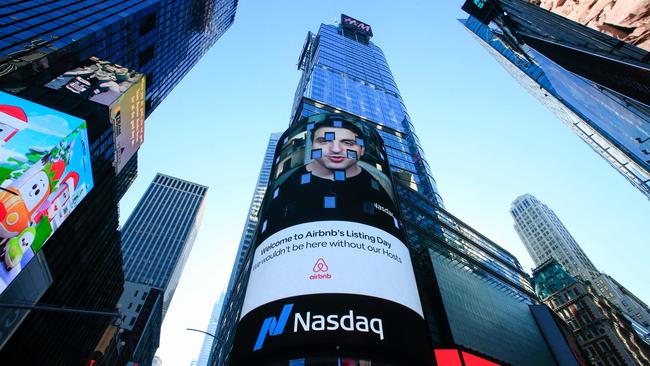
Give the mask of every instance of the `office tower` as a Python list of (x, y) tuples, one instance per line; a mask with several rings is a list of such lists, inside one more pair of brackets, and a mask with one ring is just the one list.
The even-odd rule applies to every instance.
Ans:
[(238, 0), (202, 0), (189, 2), (180, 0), (164, 1), (155, 0), (139, 1), (130, 0), (113, 3), (97, 2), (90, 4), (67, 0), (54, 3), (42, 0), (28, 3), (14, 1), (3, 6), (2, 15), (5, 20), (0, 27), (3, 36), (0, 40), (0, 74), (3, 88), (22, 88), (26, 84), (40, 84), (60, 74), (51, 70), (60, 68), (61, 64), (75, 65), (93, 56), (145, 73), (147, 77), (146, 104), (148, 116), (205, 53), (225, 32), (233, 24)]
[(633, 295), (609, 276), (599, 272), (554, 212), (532, 195), (526, 194), (516, 198), (511, 207), (510, 212), (515, 222), (515, 229), (537, 267), (552, 259), (556, 260), (566, 271), (581, 281), (589, 282), (594, 287), (598, 294), (616, 306), (638, 326), (647, 329), (643, 332), (650, 330), (650, 311), (645, 303)]
[(467, 1), (463, 8), (472, 16), (460, 21), (481, 45), (531, 94), (538, 99), (575, 133), (644, 194), (650, 198), (650, 83), (650, 54), (646, 51), (521, 0), (509, 0)]
[(564, 17), (610, 35), (616, 38), (646, 50), (650, 50), (650, 43), (649, 39), (650, 29), (648, 25), (647, 1), (618, 1), (612, 4), (584, 1), (558, 2), (547, 0), (529, 1)]
[[(237, 1), (127, 1), (107, 3), (81, 3), (67, 0), (55, 2), (40, 1), (3, 3), (0, 30), (0, 88), (23, 98), (82, 119), (87, 123), (94, 187), (37, 255), (0, 297), (2, 303), (14, 302), (114, 313), (124, 285), (117, 204), (138, 171), (135, 154), (117, 175), (115, 167), (117, 144), (114, 134), (116, 125), (103, 106), (43, 86), (60, 75), (81, 66), (93, 56), (146, 74), (147, 84), (141, 111), (148, 116), (207, 50), (233, 23)], [(102, 340), (108, 328), (117, 331), (112, 318), (74, 313), (55, 313), (22, 309), (3, 309), (0, 314), (3, 326), (0, 332), (0, 357), (8, 364), (60, 364), (71, 365), (96, 362), (107, 349)], [(24, 352), (24, 344), (41, 344), (29, 352)]]
[(596, 268), (554, 212), (532, 195), (527, 194), (519, 197), (513, 201), (510, 212), (515, 221), (514, 227), (536, 266), (538, 266), (552, 258), (556, 260), (574, 276), (585, 280), (592, 281), (597, 278), (600, 274)]
[[(303, 72), (296, 92), (291, 115), (290, 128), (301, 128), (306, 118), (331, 118), (332, 114), (372, 127), (382, 137), (386, 152), (384, 157), (395, 181), (396, 199), (400, 204), (421, 303), (435, 355), (439, 363), (450, 362), (490, 362), (528, 365), (539, 364), (577, 365), (567, 346), (561, 349), (548, 346), (552, 342), (564, 343), (553, 336), (549, 330), (558, 328), (531, 310), (535, 297), (526, 274), (515, 257), (446, 211), (425, 160), (412, 124), (381, 49), (369, 40), (373, 35), (370, 25), (343, 14), (338, 25), (322, 24), (317, 34), (309, 33), (300, 53), (298, 67)], [(221, 327), (210, 360), (210, 365), (229, 365), (238, 322), (240, 318), (254, 253), (249, 249), (241, 271), (237, 275), (231, 297), (224, 305)], [(292, 166), (284, 156), (273, 162), (273, 177)], [(301, 148), (299, 140), (286, 139), (275, 154)], [(291, 361), (291, 365), (312, 364), (309, 356)], [(281, 336), (282, 330), (277, 329), (267, 337), (274, 343)], [(257, 227), (256, 238), (260, 237), (267, 226), (263, 224)], [(313, 271), (323, 271), (326, 264), (316, 262)], [(543, 306), (539, 312), (550, 317), (550, 311)], [(283, 193), (274, 191), (266, 197), (279, 197)], [(357, 361), (340, 358), (341, 363)], [(271, 322), (280, 314), (280, 307)]]
[(206, 331), (209, 335), (205, 335), (204, 339), (199, 356), (198, 360), (196, 362), (196, 366), (207, 366), (210, 354), (215, 337), (214, 336), (218, 330), (219, 323), (221, 311), (224, 301), (226, 294), (224, 290), (214, 305), (213, 309)]
[(251, 244), (258, 225), (259, 220), (258, 215), (261, 203), (267, 188), (271, 172), (275, 150), (281, 133), (274, 133), (270, 135), (269, 140), (253, 195), (247, 218), (244, 226), (244, 230), (241, 237), (227, 289), (225, 297), (228, 299), (234, 285), (236, 276), (244, 262), (246, 254)]
[(604, 298), (600, 297), (591, 285), (571, 275), (554, 259), (550, 259), (534, 269), (532, 282), (538, 295), (570, 328), (589, 363), (595, 365), (646, 365), (650, 363), (650, 346), (635, 331), (631, 322), (614, 306)]
[(158, 173), (124, 225), (122, 232), (122, 249), (124, 265), (124, 274), (127, 281), (148, 285), (164, 291), (163, 304), (163, 318), (168, 308), (199, 229), (205, 208), (205, 200), (208, 188), (198, 184), (170, 176)]

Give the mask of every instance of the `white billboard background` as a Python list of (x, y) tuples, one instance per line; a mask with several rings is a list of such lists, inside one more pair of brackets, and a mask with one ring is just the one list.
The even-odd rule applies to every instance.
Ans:
[[(242, 310), (241, 317), (258, 307), (273, 301), (295, 296), (330, 293), (365, 295), (392, 301), (403, 305), (423, 316), (408, 248), (396, 237), (384, 231), (368, 225), (346, 221), (318, 221), (293, 226), (277, 232), (270, 236), (256, 248), (246, 295)], [(324, 260), (327, 267), (317, 265), (320, 259)], [(317, 236), (308, 236), (313, 232)], [(319, 231), (325, 235), (319, 236)]]

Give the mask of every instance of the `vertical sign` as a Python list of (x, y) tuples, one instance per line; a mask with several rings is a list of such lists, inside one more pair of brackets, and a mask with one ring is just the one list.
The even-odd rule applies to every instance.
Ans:
[(359, 120), (345, 119), (339, 114), (322, 114), (303, 119), (285, 132), (276, 151), (274, 170), (262, 205), (251, 270), (236, 337), (233, 364), (262, 364), (270, 358), (301, 357), (316, 355), (365, 357), (372, 360), (406, 362), (410, 365), (427, 364), (430, 356), (430, 347), (409, 253), (381, 138), (373, 128)]

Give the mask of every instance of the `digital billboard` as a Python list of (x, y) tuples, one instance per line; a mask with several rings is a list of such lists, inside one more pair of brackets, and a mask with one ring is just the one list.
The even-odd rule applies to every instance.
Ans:
[(42, 247), (48, 239), (62, 224), (93, 186), (93, 182), (86, 124), (83, 120), (0, 91), (0, 188), (0, 293), (9, 285), (22, 269)]
[(137, 151), (144, 141), (145, 99), (145, 75), (118, 65), (93, 57), (84, 62), (81, 66), (66, 72), (50, 82), (45, 86), (54, 89), (63, 91), (108, 107), (111, 122), (114, 128), (115, 160), (116, 171), (119, 173), (129, 160)]
[(430, 346), (414, 274), (382, 140), (376, 131), (361, 120), (347, 119), (338, 114), (320, 114), (301, 120), (284, 133), (276, 150), (274, 168), (260, 212), (251, 270), (236, 336), (233, 357), (234, 364), (260, 364), (272, 358), (335, 355), (358, 357), (380, 361), (399, 361), (409, 365), (430, 364)]

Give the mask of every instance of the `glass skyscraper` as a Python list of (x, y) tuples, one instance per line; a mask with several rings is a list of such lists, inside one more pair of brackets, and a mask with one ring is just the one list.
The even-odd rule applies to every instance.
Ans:
[(127, 281), (144, 284), (164, 290), (163, 305), (163, 318), (168, 308), (202, 221), (207, 191), (207, 187), (177, 178), (158, 173), (126, 222), (122, 230), (122, 248), (125, 278)]
[(61, 73), (52, 73), (51, 69), (56, 69), (63, 64), (77, 64), (93, 56), (145, 73), (147, 78), (146, 103), (146, 114), (150, 114), (200, 58), (234, 22), (238, 0), (206, 0), (194, 1), (172, 0), (123, 0), (107, 2), (82, 2), (70, 0), (51, 1), (38, 0), (25, 2), (11, 2), (3, 5), (0, 14), (3, 21), (0, 27), (0, 74), (4, 88), (19, 90), (26, 84), (41, 83), (42, 77), (51, 79)]
[(221, 311), (226, 293), (222, 292), (218, 300), (214, 305), (213, 309), (206, 331), (208, 333), (212, 335), (209, 335), (205, 335), (204, 339), (198, 359), (195, 364), (197, 366), (207, 366), (211, 350), (215, 339), (213, 336), (218, 329)]
[(650, 199), (650, 54), (646, 51), (521, 0), (494, 0), (477, 9), (470, 0), (465, 8), (473, 15), (461, 22), (501, 65), (532, 95), (538, 99), (595, 151)]
[[(81, 118), (87, 122), (93, 175), (95, 186), (43, 249), (40, 263), (51, 275), (49, 287), (33, 287), (35, 277), (27, 278), (28, 270), (13, 283), (10, 291), (21, 293), (20, 297), (0, 297), (2, 303), (17, 301), (70, 308), (114, 312), (124, 285), (118, 214), (118, 202), (137, 174), (137, 154), (132, 158), (117, 176), (114, 168), (115, 148), (113, 124), (106, 118), (98, 115), (96, 105), (46, 89), (44, 85), (65, 72), (74, 69), (93, 56), (146, 74), (145, 108), (147, 117), (199, 59), (233, 23), (238, 0), (129, 0), (88, 2), (35, 0), (3, 2), (0, 11), (0, 88), (23, 98)], [(2, 363), (25, 364), (100, 365), (110, 351), (104, 338), (119, 330), (113, 325), (114, 319), (70, 313), (53, 315), (48, 312), (10, 309), (0, 311), (0, 356)], [(24, 344), (40, 344), (29, 352), (24, 352)], [(20, 286), (32, 288), (29, 298)]]
[[(446, 211), (409, 117), (383, 53), (380, 48), (370, 41), (373, 34), (370, 26), (343, 14), (338, 25), (322, 24), (317, 34), (309, 32), (299, 56), (298, 69), (303, 72), (293, 102), (290, 125), (305, 117), (321, 113), (336, 113), (355, 119), (360, 119), (376, 129), (383, 138), (387, 153), (386, 157), (395, 180), (422, 305), (432, 341), (432, 349), (462, 349), (493, 361), (525, 365), (552, 365), (557, 354), (548, 345), (547, 335), (539, 326), (530, 308), (535, 299), (528, 277), (515, 257)], [(241, 270), (236, 276), (231, 297), (224, 305), (220, 331), (210, 360), (210, 365), (228, 365), (236, 326), (239, 318), (253, 253), (249, 250)], [(290, 360), (289, 365), (310, 365), (313, 359)]]

